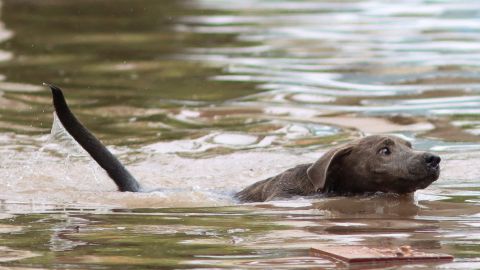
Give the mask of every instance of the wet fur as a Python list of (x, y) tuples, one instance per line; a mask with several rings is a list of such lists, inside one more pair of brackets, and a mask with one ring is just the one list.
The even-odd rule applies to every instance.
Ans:
[(267, 201), (276, 198), (286, 198), (294, 196), (307, 196), (316, 194), (313, 184), (310, 181), (307, 174), (307, 169), (313, 164), (302, 164), (288, 170), (280, 174), (261, 181), (256, 182), (238, 193), (234, 196), (241, 201), (249, 202)]
[[(331, 149), (313, 163), (299, 165), (275, 176), (255, 183), (238, 192), (235, 197), (243, 202), (251, 202), (266, 201), (278, 198), (286, 198), (294, 196), (307, 196), (319, 193), (327, 193), (335, 195), (348, 195), (382, 191), (380, 192), (411, 193), (418, 189), (426, 187), (438, 179), (440, 158), (432, 154), (413, 150), (410, 143), (395, 136), (374, 135), (366, 137)], [(121, 191), (140, 192), (141, 188), (139, 183), (107, 148), (86, 128), (82, 125), (69, 109), (61, 89), (53, 85), (48, 85), (51, 89), (53, 97), (53, 103), (58, 117), (65, 128), (69, 133), (111, 177)], [(389, 148), (392, 153), (387, 155), (380, 154), (383, 148)]]
[(66, 102), (61, 89), (53, 85), (47, 85), (51, 88), (53, 99), (53, 104), (58, 117), (63, 126), (68, 132), (92, 157), (107, 173), (114, 181), (119, 189), (119, 191), (127, 191), (136, 192), (140, 191), (140, 185), (128, 171), (110, 151), (86, 128), (78, 120), (70, 110)]

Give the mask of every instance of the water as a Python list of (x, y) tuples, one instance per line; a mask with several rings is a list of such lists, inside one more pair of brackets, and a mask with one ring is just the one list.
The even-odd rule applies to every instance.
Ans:
[[(347, 268), (340, 263), (308, 255), (311, 245), (363, 245), (381, 247), (408, 245), (424, 251), (452, 254), (456, 258), (453, 263), (408, 265), (395, 269), (480, 269), (479, 229), (480, 121), (479, 31), (480, 1), (286, 1), (249, 0), (245, 1), (200, 0), (182, 1), (1, 1), (0, 50), (0, 266), (9, 269), (40, 268), (124, 269), (233, 268)], [(441, 178), (428, 188), (407, 197), (381, 194), (369, 197), (341, 198), (301, 198), (257, 204), (237, 204), (231, 195), (246, 186), (301, 163), (313, 161), (333, 145), (371, 134), (395, 134), (412, 141), (415, 147), (442, 155)], [(120, 193), (97, 165), (75, 144), (53, 117), (50, 94), (41, 82), (52, 82), (64, 88), (69, 104), (82, 121), (111, 148), (147, 188), (161, 188), (157, 192), (145, 194)]]

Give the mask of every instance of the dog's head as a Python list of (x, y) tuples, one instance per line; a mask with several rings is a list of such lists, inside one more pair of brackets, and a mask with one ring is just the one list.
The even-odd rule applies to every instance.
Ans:
[(394, 136), (376, 135), (363, 138), (330, 150), (308, 168), (307, 173), (310, 180), (316, 190), (345, 194), (350, 194), (381, 191), (382, 192), (409, 193), (419, 189), (425, 188), (438, 179), (440, 171), (440, 157), (427, 152), (413, 150), (410, 142)]

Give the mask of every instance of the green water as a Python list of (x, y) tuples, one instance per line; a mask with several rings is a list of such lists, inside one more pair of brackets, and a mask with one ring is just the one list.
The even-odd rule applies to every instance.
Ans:
[[(456, 257), (451, 263), (395, 266), (391, 269), (480, 269), (479, 229), (480, 99), (479, 3), (472, 1), (327, 1), (255, 0), (237, 1), (215, 0), (168, 1), (10, 1), (2, 0), (0, 22), (0, 269), (165, 269), (192, 268), (319, 269), (348, 268), (346, 264), (309, 255), (312, 245), (353, 245), (395, 248), (404, 245), (426, 252), (445, 253)], [(439, 181), (410, 197), (380, 194), (370, 197), (340, 198), (302, 198), (258, 204), (239, 205), (231, 196), (235, 191), (300, 163), (312, 162), (331, 146), (370, 134), (395, 134), (411, 141), (417, 149), (432, 151), (442, 156), (442, 171)], [(53, 120), (50, 94), (41, 82), (51, 82), (63, 88), (74, 113), (113, 150), (145, 186), (163, 189), (149, 194), (116, 193), (114, 185)]]

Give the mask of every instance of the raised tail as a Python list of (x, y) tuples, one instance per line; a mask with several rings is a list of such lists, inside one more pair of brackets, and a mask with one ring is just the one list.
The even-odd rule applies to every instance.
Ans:
[(70, 110), (67, 104), (61, 89), (53, 85), (45, 84), (50, 87), (53, 97), (53, 103), (57, 115), (64, 127), (68, 132), (90, 155), (108, 174), (118, 186), (119, 191), (125, 192), (123, 191), (138, 192), (140, 189), (140, 184), (135, 179), (121, 163), (87, 128), (83, 126)]

